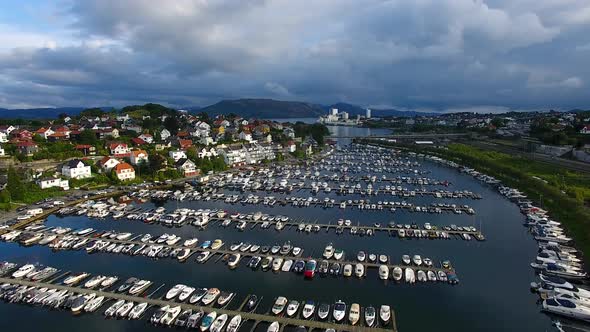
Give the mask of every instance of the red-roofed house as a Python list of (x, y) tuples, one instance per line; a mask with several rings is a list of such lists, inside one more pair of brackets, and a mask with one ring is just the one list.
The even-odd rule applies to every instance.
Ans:
[(25, 129), (19, 129), (11, 132), (11, 136), (19, 140), (32, 140), (33, 133)]
[(296, 144), (293, 140), (287, 142), (286, 147), (285, 147), (287, 152), (291, 152), (291, 153), (296, 151)]
[(138, 137), (131, 139), (132, 143), (136, 146), (146, 145), (148, 143), (142, 139)]
[(191, 140), (179, 139), (177, 140), (179, 148), (185, 150), (191, 147), (192, 147), (193, 143)]
[(95, 155), (96, 153), (96, 149), (94, 146), (87, 144), (80, 144), (75, 146), (75, 149), (82, 152), (85, 155)]
[(143, 162), (147, 163), (148, 161), (148, 153), (144, 150), (138, 149), (140, 150), (135, 150), (131, 151), (130, 156), (130, 160), (131, 164), (136, 165), (137, 165)]
[(110, 154), (114, 156), (121, 157), (128, 156), (130, 152), (130, 150), (127, 144), (125, 143), (111, 143), (109, 146)]
[(138, 138), (149, 144), (153, 143), (154, 141), (153, 135), (145, 133), (140, 135), (139, 134)]
[(98, 162), (98, 166), (102, 168), (103, 170), (108, 172), (109, 171), (116, 166), (121, 163), (120, 161), (116, 159), (109, 156), (105, 156)]
[(38, 152), (38, 146), (35, 142), (29, 141), (24, 141), (17, 143), (17, 145), (16, 146), (19, 152), (25, 155), (30, 156), (37, 152)]
[(118, 179), (122, 181), (131, 180), (135, 179), (135, 169), (129, 164), (125, 162), (119, 163), (121, 164), (116, 165), (114, 169)]
[(49, 135), (53, 134), (55, 132), (50, 128), (45, 128), (43, 127), (35, 131), (35, 133), (41, 136), (45, 139), (47, 140)]
[(47, 137), (47, 140), (51, 142), (64, 141), (70, 140), (69, 139), (69, 131), (68, 133), (62, 132), (55, 132)]

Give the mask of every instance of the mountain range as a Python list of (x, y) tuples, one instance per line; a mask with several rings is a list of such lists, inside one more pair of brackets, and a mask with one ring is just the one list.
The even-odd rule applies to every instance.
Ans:
[[(221, 114), (226, 115), (232, 113), (247, 118), (315, 118), (321, 115), (327, 114), (331, 108), (336, 108), (341, 112), (347, 112), (351, 116), (362, 115), (366, 115), (366, 109), (360, 106), (346, 103), (338, 103), (330, 105), (324, 105), (295, 101), (282, 101), (270, 99), (265, 99), (243, 98), (245, 99), (224, 100), (205, 107), (186, 107), (186, 109), (193, 113), (205, 112), (211, 116)], [(0, 108), (0, 118), (45, 119), (57, 118), (60, 114), (65, 113), (69, 115), (76, 115), (86, 108), (82, 107), (63, 107), (59, 108), (41, 108), (19, 109), (10, 109)], [(398, 116), (412, 117), (418, 115), (438, 115), (442, 113), (430, 112), (402, 111), (394, 109), (376, 109), (371, 109), (373, 117)], [(112, 107), (104, 107), (103, 109), (109, 109)]]

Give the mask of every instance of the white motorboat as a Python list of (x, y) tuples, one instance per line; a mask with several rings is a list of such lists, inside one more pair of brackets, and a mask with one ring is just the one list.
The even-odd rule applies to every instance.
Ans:
[(346, 305), (343, 301), (338, 301), (334, 304), (333, 309), (333, 317), (336, 322), (341, 322), (344, 318), (346, 314)]
[(315, 303), (312, 301), (306, 301), (306, 302), (302, 310), (302, 315), (304, 319), (310, 319), (313, 315), (315, 312)]
[(371, 327), (374, 325), (376, 316), (375, 308), (374, 308), (371, 306), (365, 308), (364, 316), (366, 325), (369, 327)]
[(364, 276), (365, 270), (364, 265), (360, 263), (357, 263), (355, 266), (355, 276), (359, 277), (357, 278), (362, 278)]
[(357, 260), (360, 262), (364, 262), (366, 258), (366, 255), (364, 251), (359, 251), (357, 255)]
[(151, 281), (147, 280), (138, 280), (129, 290), (129, 294), (133, 295), (137, 295), (140, 294), (146, 290), (152, 283)]
[(327, 258), (325, 259), (330, 259), (333, 257), (334, 253), (334, 248), (332, 243), (329, 243), (325, 248), (324, 252), (323, 253), (323, 257)]
[(386, 305), (381, 305), (379, 314), (380, 318), (383, 323), (388, 323), (391, 317), (391, 310), (390, 306)]
[(135, 303), (131, 301), (128, 301), (117, 310), (115, 315), (122, 318), (126, 317), (133, 308), (135, 305)]
[(98, 275), (96, 276), (95, 276), (86, 282), (83, 287), (91, 289), (96, 287), (102, 283), (107, 277), (106, 276)]
[(241, 315), (237, 315), (233, 317), (229, 322), (226, 329), (226, 332), (237, 332), (241, 324), (242, 320)]
[(415, 265), (418, 266), (422, 265), (422, 259), (420, 255), (414, 255), (412, 260)]
[(119, 308), (125, 304), (125, 300), (119, 300), (109, 307), (104, 313), (105, 316), (110, 317), (114, 316), (116, 312)]
[(387, 280), (389, 277), (389, 270), (387, 266), (385, 265), (380, 265), (379, 268), (379, 278), (382, 280)]
[(171, 325), (178, 316), (182, 310), (180, 306), (176, 306), (168, 309), (164, 315), (159, 322), (160, 324), (165, 325)]
[(204, 305), (208, 305), (212, 303), (218, 297), (221, 292), (218, 288), (210, 288), (212, 289), (207, 290), (207, 292), (203, 297), (201, 301)]
[(166, 300), (170, 300), (173, 299), (180, 294), (185, 287), (188, 287), (185, 285), (181, 284), (177, 284), (166, 293), (165, 298)]
[(406, 268), (405, 271), (405, 281), (408, 283), (412, 284), (416, 282), (416, 279), (414, 270), (410, 268)]
[(401, 267), (397, 266), (395, 266), (392, 271), (393, 273), (393, 278), (395, 281), (399, 281), (402, 279), (403, 275), (403, 271)]
[(278, 315), (282, 313), (285, 308), (287, 304), (287, 300), (285, 297), (279, 296), (275, 301), (271, 310), (274, 315)]
[(131, 319), (139, 319), (143, 313), (144, 313), (147, 308), (149, 304), (147, 302), (143, 302), (134, 306), (133, 308), (128, 315), (128, 318)]
[(221, 332), (221, 331), (225, 325), (228, 319), (228, 315), (227, 314), (223, 314), (219, 316), (218, 316), (211, 325), (210, 327), (210, 331), (213, 332)]
[(351, 325), (356, 325), (360, 318), (360, 308), (359, 304), (355, 303), (351, 304), (349, 312), (349, 321)]
[(229, 258), (227, 263), (230, 268), (235, 268), (238, 264), (241, 258), (241, 255), (238, 253), (233, 253), (235, 254), (231, 254)]
[(543, 310), (551, 313), (575, 319), (586, 321), (590, 321), (590, 308), (582, 305), (577, 304), (569, 300), (563, 299), (559, 299), (551, 298), (543, 301)]
[(267, 332), (278, 332), (280, 328), (280, 324), (276, 321), (275, 321), (271, 323), (267, 329)]
[(298, 301), (294, 300), (290, 300), (292, 301), (289, 301), (286, 312), (287, 314), (287, 316), (292, 317), (297, 313), (299, 306), (300, 305)]
[(183, 288), (179, 296), (178, 295), (178, 300), (182, 302), (189, 298), (195, 290), (195, 288), (194, 287), (186, 286), (187, 287)]
[(275, 271), (279, 271), (281, 267), (283, 262), (283, 258), (279, 257), (275, 257), (273, 261), (272, 262), (272, 270)]
[(200, 325), (200, 331), (202, 331), (203, 332), (208, 330), (217, 317), (217, 313), (214, 311), (212, 311), (203, 318)]
[(12, 277), (16, 279), (19, 279), (24, 277), (28, 274), (32, 272), (36, 269), (35, 265), (31, 264), (27, 264), (25, 265), (24, 265), (14, 272), (12, 273)]
[(190, 238), (192, 239), (185, 240), (183, 244), (183, 246), (188, 247), (195, 247), (198, 242), (198, 239), (196, 238)]
[(90, 294), (80, 295), (72, 304), (71, 308), (70, 308), (73, 313), (78, 313), (84, 309), (85, 305), (96, 297), (96, 293), (92, 293)]
[(104, 296), (98, 296), (100, 297), (96, 297), (87, 303), (84, 307), (84, 311), (89, 312), (93, 312), (97, 310), (103, 303), (105, 299)]

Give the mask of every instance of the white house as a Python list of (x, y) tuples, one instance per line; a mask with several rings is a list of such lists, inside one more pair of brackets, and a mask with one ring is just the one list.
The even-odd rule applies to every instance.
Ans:
[(120, 122), (125, 122), (129, 120), (130, 120), (130, 118), (129, 114), (126, 114), (122, 115), (118, 115), (116, 116), (116, 120)]
[(178, 160), (175, 165), (180, 172), (182, 172), (185, 177), (197, 175), (200, 171), (200, 170), (196, 168), (196, 164), (192, 161), (190, 159), (184, 158), (179, 160)]
[(211, 147), (210, 149), (204, 148), (198, 151), (198, 157), (201, 158), (208, 158), (215, 157), (218, 155), (216, 150), (214, 149), (216, 148)]
[(201, 137), (200, 141), (199, 139), (200, 144), (206, 145), (207, 146), (213, 144), (214, 144), (214, 142), (212, 138), (207, 136), (208, 137)]
[(171, 135), (171, 133), (166, 129), (162, 129), (162, 131), (160, 133), (161, 140), (165, 140), (169, 138)]
[(144, 133), (144, 134), (138, 136), (138, 138), (142, 139), (144, 141), (149, 144), (152, 144), (154, 141), (153, 135)]
[(186, 158), (187, 158), (185, 151), (181, 150), (170, 150), (169, 153), (169, 157), (173, 159), (174, 159), (175, 162), (181, 159)]
[(5, 134), (5, 136), (9, 136), (11, 132), (17, 129), (17, 128), (11, 125), (0, 126), (0, 132)]
[(581, 134), (590, 134), (590, 125), (585, 125), (580, 131)]
[(109, 147), (110, 151), (110, 154), (116, 156), (125, 156), (129, 154), (130, 150), (127, 144), (125, 143), (111, 143)]
[(73, 159), (62, 166), (62, 174), (68, 178), (81, 179), (87, 178), (91, 177), (91, 167), (86, 165), (79, 159)]
[(296, 146), (295, 142), (291, 141), (288, 141), (286, 145), (286, 151), (292, 153), (296, 151)]
[(288, 127), (283, 129), (283, 134), (288, 138), (295, 138), (295, 133), (293, 129)]
[(132, 165), (137, 165), (143, 162), (147, 163), (148, 161), (148, 153), (144, 150), (135, 150), (130, 152), (130, 161)]
[(0, 130), (0, 143), (6, 143), (8, 140), (8, 136), (5, 132), (1, 132)]
[(41, 187), (39, 188), (44, 189), (56, 187), (60, 187), (64, 190), (69, 190), (69, 180), (65, 179), (55, 178), (44, 178), (36, 181), (36, 183)]
[(244, 130), (239, 133), (238, 137), (240, 140), (244, 140), (250, 142), (253, 140), (252, 135), (249, 131), (246, 131)]
[(114, 158), (107, 156), (104, 157), (104, 158), (99, 161), (99, 165), (105, 172), (109, 172), (111, 170), (116, 166), (121, 163), (120, 161)]
[(38, 134), (46, 140), (49, 138), (47, 137), (55, 133), (51, 128), (40, 128), (34, 133)]
[(201, 129), (208, 131), (212, 130), (211, 129), (211, 126), (207, 123), (202, 121), (199, 121), (196, 126)]
[(122, 181), (135, 179), (135, 169), (129, 164), (125, 162), (119, 163), (121, 164), (116, 165), (114, 169), (116, 174), (117, 178)]

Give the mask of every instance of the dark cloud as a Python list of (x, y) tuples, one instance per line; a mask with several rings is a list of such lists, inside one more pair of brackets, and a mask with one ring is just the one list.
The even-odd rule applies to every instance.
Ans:
[(207, 104), (224, 98), (261, 97), (303, 100), (322, 103), (342, 101), (370, 105), (388, 105), (410, 108), (444, 109), (490, 105), (497, 108), (587, 107), (590, 101), (586, 88), (590, 81), (590, 70), (586, 60), (590, 54), (590, 3), (577, 0), (487, 0), (369, 0), (275, 1), (269, 0), (167, 1), (155, 3), (148, 0), (87, 0), (76, 2), (61, 13), (71, 40), (44, 47), (5, 47), (0, 53), (0, 105), (120, 105), (132, 102), (156, 101), (178, 106)]

